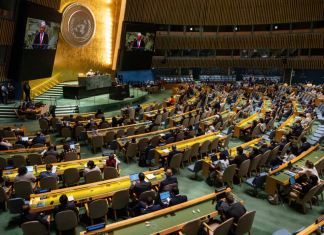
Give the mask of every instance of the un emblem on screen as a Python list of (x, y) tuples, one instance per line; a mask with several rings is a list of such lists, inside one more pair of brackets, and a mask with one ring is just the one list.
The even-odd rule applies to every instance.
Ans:
[(93, 37), (95, 33), (95, 19), (93, 14), (90, 9), (78, 3), (73, 3), (65, 8), (63, 13), (61, 29), (62, 35), (65, 41), (74, 47), (81, 47), (86, 45), (90, 42)]

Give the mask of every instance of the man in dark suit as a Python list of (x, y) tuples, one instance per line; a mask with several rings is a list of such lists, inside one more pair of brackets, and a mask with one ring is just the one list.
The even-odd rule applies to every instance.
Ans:
[(134, 183), (131, 187), (130, 189), (131, 193), (135, 193), (137, 197), (139, 197), (141, 193), (151, 190), (152, 184), (151, 186), (151, 182), (146, 182), (145, 180), (145, 176), (143, 172), (139, 173), (139, 181)]
[(242, 147), (237, 147), (237, 155), (234, 159), (230, 161), (230, 164), (236, 164), (237, 166), (238, 168), (244, 160), (248, 159), (246, 155), (244, 154), (243, 149)]
[(32, 47), (34, 48), (32, 49), (46, 49), (48, 48), (49, 38), (48, 34), (45, 32), (46, 26), (46, 24), (43, 20), (40, 24), (39, 32), (36, 35), (34, 39)]
[(56, 214), (63, 211), (70, 210), (74, 211), (78, 216), (79, 212), (74, 203), (68, 201), (68, 197), (64, 194), (62, 195), (61, 195), (59, 199), (60, 205), (56, 206), (55, 207), (53, 211), (54, 219), (56, 215)]
[(41, 132), (37, 132), (36, 137), (33, 138), (32, 143), (33, 144), (45, 144), (46, 140), (45, 137)]
[(172, 151), (170, 151), (168, 155), (165, 157), (161, 157), (161, 163), (163, 168), (165, 166), (165, 162), (167, 159), (167, 165), (168, 167), (173, 156), (181, 152), (179, 151), (178, 151), (175, 145), (173, 146), (172, 147)]
[(160, 205), (156, 204), (154, 204), (154, 201), (152, 197), (148, 197), (146, 201), (146, 204), (142, 204), (141, 213), (141, 214), (145, 214), (160, 210), (161, 209), (163, 208)]
[(227, 219), (234, 218), (234, 222), (237, 223), (240, 217), (244, 215), (246, 212), (246, 208), (239, 202), (235, 202), (233, 195), (230, 193), (226, 193), (225, 200), (223, 199), (217, 202), (216, 209), (219, 213), (221, 217), (222, 221), (226, 221)]
[(31, 89), (29, 85), (29, 82), (28, 81), (24, 81), (23, 86), (23, 90), (25, 94), (25, 101), (30, 102), (31, 100), (30, 93)]
[(179, 194), (179, 190), (178, 187), (174, 186), (171, 191), (171, 195), (172, 194), (170, 202), (169, 201), (169, 206), (173, 206), (178, 204), (186, 202), (188, 200), (187, 197), (188, 196), (182, 195)]
[(137, 38), (138, 39), (134, 40), (133, 45), (133, 49), (137, 50), (140, 49), (144, 49), (145, 47), (145, 42), (143, 41), (141, 33), (139, 33), (137, 34)]
[(160, 183), (160, 191), (164, 191), (162, 190), (166, 187), (165, 186), (172, 184), (178, 184), (178, 182), (176, 176), (173, 175), (172, 169), (168, 168), (166, 171), (166, 178), (162, 181)]

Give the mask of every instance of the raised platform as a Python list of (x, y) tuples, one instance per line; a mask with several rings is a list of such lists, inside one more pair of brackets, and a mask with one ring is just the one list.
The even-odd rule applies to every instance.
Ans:
[(74, 108), (78, 107), (78, 112), (94, 112), (100, 109), (105, 112), (115, 110), (124, 107), (124, 106), (142, 102), (144, 102), (147, 97), (148, 93), (134, 88), (130, 88), (130, 98), (126, 98), (123, 100), (115, 100), (111, 99), (111, 95), (107, 94), (94, 96), (77, 100), (66, 99), (62, 98), (56, 100), (57, 114), (59, 114), (59, 110), (69, 109), (69, 107)]

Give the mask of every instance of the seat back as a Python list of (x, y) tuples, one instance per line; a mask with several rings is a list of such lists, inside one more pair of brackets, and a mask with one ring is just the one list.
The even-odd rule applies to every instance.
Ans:
[(99, 135), (95, 136), (93, 136), (92, 139), (92, 147), (95, 148), (102, 148), (104, 143), (103, 142), (103, 136)]
[(188, 162), (190, 159), (190, 155), (191, 157), (192, 152), (191, 148), (188, 148), (187, 150), (186, 148), (183, 154), (182, 162)]
[(257, 136), (261, 134), (261, 130), (258, 124), (253, 130), (251, 134), (251, 138), (253, 139), (257, 137)]
[(52, 176), (50, 177), (45, 177), (41, 179), (40, 180), (40, 187), (41, 189), (45, 189), (54, 190), (58, 188), (57, 179), (57, 178)]
[(146, 152), (145, 151), (148, 145), (149, 141), (147, 138), (142, 138), (144, 139), (140, 139), (138, 143), (138, 149), (140, 153)]
[(126, 136), (131, 136), (135, 135), (135, 128), (131, 127), (132, 128), (128, 128), (126, 132)]
[(137, 154), (137, 152), (138, 148), (136, 143), (130, 143), (127, 148), (126, 155), (127, 158), (134, 158)]
[(193, 157), (199, 156), (199, 152), (200, 144), (198, 143), (196, 143), (192, 145), (191, 149), (191, 153)]
[(247, 160), (244, 160), (241, 164), (239, 168), (238, 175), (242, 177), (245, 176), (247, 176), (249, 169), (251, 161), (250, 159), (245, 159)]
[(57, 160), (56, 156), (52, 155), (48, 155), (44, 157), (44, 163), (46, 164), (50, 164), (58, 162), (57, 161)]
[(186, 235), (194, 235), (198, 234), (201, 224), (201, 220), (199, 219), (195, 220), (189, 222), (184, 225), (182, 229), (182, 233)]
[(88, 185), (88, 183), (92, 183), (97, 182), (102, 180), (101, 172), (97, 171), (92, 171), (90, 172), (89, 172), (84, 175), (85, 181)]
[(170, 163), (170, 167), (173, 169), (178, 169), (180, 168), (183, 156), (183, 154), (182, 153), (178, 153), (173, 156), (172, 157)]
[(8, 200), (8, 196), (5, 191), (3, 187), (0, 187), (0, 203), (3, 203), (7, 201)]
[(71, 152), (67, 152), (64, 156), (64, 161), (71, 161), (78, 160), (78, 154), (75, 152), (69, 151)]
[(320, 188), (321, 186), (321, 184), (319, 184), (315, 186), (310, 189), (304, 196), (301, 201), (302, 203), (306, 203), (312, 200), (313, 197), (317, 192)]
[(77, 168), (70, 168), (65, 170), (64, 169), (63, 177), (64, 181), (64, 185), (69, 186), (75, 185), (79, 183), (80, 178), (79, 171)]
[(145, 128), (146, 130), (145, 126), (141, 126), (136, 129), (136, 134), (141, 134), (145, 133)]
[(23, 198), (18, 198), (18, 197), (16, 198), (12, 198), (8, 200), (7, 205), (8, 208), (10, 213), (13, 214), (17, 214), (22, 213), (22, 209), (24, 204), (25, 204), (25, 202)]
[(76, 213), (72, 210), (66, 210), (61, 212), (60, 212), (55, 215), (55, 219), (56, 225), (58, 231), (65, 231), (75, 229), (75, 228), (78, 224), (78, 219)]
[(271, 162), (271, 161), (277, 157), (279, 150), (280, 146), (276, 146), (275, 148), (271, 150), (270, 155), (268, 159), (267, 164)]
[(252, 162), (251, 162), (249, 171), (251, 172), (252, 171), (256, 171), (259, 165), (260, 159), (261, 161), (262, 155), (260, 154), (258, 155), (257, 156), (253, 158)]
[(104, 176), (104, 180), (112, 179), (114, 178), (118, 178), (119, 176), (118, 171), (113, 167), (104, 167), (103, 172)]
[(140, 194), (139, 199), (140, 201), (144, 201), (144, 203), (147, 199), (148, 198), (150, 197), (153, 198), (154, 201), (156, 197), (156, 192), (153, 190), (148, 190), (150, 191), (146, 191)]
[(290, 142), (286, 144), (283, 148), (280, 154), (280, 156), (284, 157), (283, 156), (285, 155), (291, 144)]
[(269, 150), (267, 151), (263, 154), (259, 163), (259, 167), (267, 166), (266, 165), (266, 164), (268, 161), (271, 151), (272, 150)]
[(72, 132), (70, 128), (68, 127), (63, 127), (61, 130), (61, 136), (65, 138), (71, 138), (72, 136)]
[(187, 126), (188, 128), (189, 122), (189, 118), (185, 118), (182, 122), (182, 126), (186, 128)]
[(75, 137), (79, 139), (81, 136), (84, 131), (85, 133), (85, 127), (81, 126), (77, 126), (75, 129)]
[(229, 142), (233, 134), (232, 133), (230, 134), (226, 137), (224, 141), (223, 148), (226, 149), (228, 148)]
[(208, 140), (204, 141), (200, 147), (200, 154), (206, 154), (209, 150), (210, 142), (211, 141)]
[(215, 153), (218, 149), (218, 146), (219, 140), (220, 139), (216, 138), (215, 139), (211, 141), (210, 146), (209, 148), (212, 153), (214, 151)]
[(108, 212), (108, 203), (106, 199), (100, 199), (93, 201), (89, 204), (88, 208), (89, 208), (89, 214), (90, 219), (96, 219), (104, 217)]
[(220, 226), (219, 226), (215, 229), (213, 234), (216, 235), (228, 234), (233, 224), (234, 220), (234, 218), (231, 218), (227, 220), (220, 224)]
[(232, 184), (234, 175), (235, 173), (236, 168), (236, 164), (231, 164), (233, 165), (229, 165), (225, 170), (222, 177), (223, 177), (223, 182), (225, 182), (229, 184), (230, 185)]
[(45, 225), (42, 224), (38, 221), (29, 221), (31, 222), (26, 222), (21, 225), (22, 230), (24, 235), (45, 235), (49, 234), (49, 232)]
[(155, 136), (151, 138), (150, 143), (153, 147), (155, 147), (159, 144), (160, 136)]
[(15, 168), (18, 168), (22, 166), (26, 166), (27, 164), (27, 162), (25, 156), (19, 155), (16, 155), (12, 156), (12, 158), (13, 164)]
[(30, 182), (24, 181), (18, 181), (20, 182), (15, 182), (14, 184), (15, 196), (20, 197), (26, 200), (29, 200), (30, 196), (33, 192), (32, 186)]
[(115, 138), (116, 135), (114, 131), (109, 131), (107, 132), (106, 133), (104, 138), (104, 142), (107, 144), (110, 144)]
[(27, 157), (29, 164), (30, 165), (41, 165), (42, 163), (42, 155), (40, 154), (29, 154)]
[(117, 131), (116, 136), (117, 138), (121, 138), (124, 137), (125, 133), (123, 129), (121, 129)]
[(40, 119), (39, 120), (39, 124), (40, 128), (42, 131), (46, 131), (49, 130), (49, 124), (48, 120), (42, 118)]
[(235, 235), (242, 235), (250, 232), (253, 224), (254, 219), (256, 212), (254, 211), (249, 211), (251, 212), (247, 212), (240, 218), (239, 218), (235, 232)]
[(5, 158), (0, 157), (0, 169), (4, 169), (7, 165), (7, 162)]
[(128, 189), (126, 190), (117, 191), (116, 194), (115, 192), (112, 198), (112, 203), (111, 205), (112, 209), (117, 210), (121, 209), (126, 208), (129, 202), (129, 191)]

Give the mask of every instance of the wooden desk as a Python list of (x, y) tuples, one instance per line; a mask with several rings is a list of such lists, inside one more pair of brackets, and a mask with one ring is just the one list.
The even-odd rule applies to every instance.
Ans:
[[(88, 158), (80, 160), (70, 161), (66, 162), (52, 163), (53, 167), (56, 167), (56, 174), (59, 176), (63, 175), (64, 171), (67, 169), (72, 168), (76, 168), (81, 172), (84, 170), (89, 160), (93, 160), (96, 166), (97, 166), (101, 169), (103, 169), (106, 164), (106, 159), (107, 161), (108, 157), (95, 157), (93, 158)], [(3, 175), (7, 178), (9, 182), (13, 183), (15, 178), (18, 173), (18, 168), (13, 168), (15, 169), (5, 170), (3, 171)], [(46, 171), (46, 165), (37, 165), (37, 172), (34, 165), (33, 175), (34, 174), (38, 179), (40, 174), (40, 173)]]
[(183, 113), (174, 115), (173, 116), (168, 118), (169, 120), (169, 127), (172, 127), (177, 125), (181, 123), (180, 122), (185, 118), (188, 118), (190, 114), (194, 117), (199, 113), (199, 110), (197, 109)]
[(155, 150), (157, 157), (162, 156), (167, 156), (172, 149), (172, 146), (176, 146), (177, 150), (182, 151), (183, 151), (187, 148), (188, 148), (197, 143), (199, 143), (201, 144), (207, 140), (212, 141), (215, 139), (223, 140), (228, 136), (220, 134), (220, 132), (213, 132), (215, 133), (211, 133), (189, 139), (176, 142), (162, 146), (156, 147)]
[[(303, 230), (296, 234), (299, 235), (310, 235), (314, 233), (319, 230), (323, 225), (324, 227), (324, 220), (323, 220), (318, 223), (317, 224), (315, 223), (312, 224)], [(322, 232), (321, 234), (323, 234)]]
[(171, 132), (171, 131), (178, 130), (184, 128), (181, 126), (177, 126), (179, 127), (173, 127), (156, 131), (152, 132), (145, 133), (137, 135), (129, 136), (125, 138), (118, 138), (117, 141), (118, 145), (120, 148), (124, 147), (127, 142), (134, 138), (135, 138), (136, 142), (138, 143), (140, 139), (146, 138), (150, 139), (154, 137), (155, 136), (164, 135)]
[(237, 124), (235, 125), (234, 132), (234, 137), (240, 137), (241, 133), (241, 130), (245, 130), (252, 127), (252, 122), (255, 120), (259, 120), (259, 119), (264, 117), (264, 114), (262, 113), (256, 113), (241, 121)]
[(151, 120), (155, 118), (158, 113), (159, 110), (161, 114), (163, 114), (163, 110), (165, 109), (169, 112), (170, 112), (175, 109), (175, 106), (171, 106), (169, 107), (164, 108), (148, 111), (149, 112), (144, 112), (144, 120)]
[[(122, 221), (115, 223), (107, 224), (105, 228), (92, 232), (81, 232), (80, 235), (93, 235), (97, 234), (122, 235), (138, 234), (145, 235), (159, 234), (162, 235), (173, 233), (181, 230), (185, 224), (193, 220), (201, 219), (203, 221), (217, 216), (218, 214), (213, 203), (213, 201), (218, 194), (231, 191), (229, 188), (224, 191), (219, 193), (213, 193), (170, 207), (154, 212)], [(146, 222), (151, 223), (148, 227)]]
[[(204, 129), (209, 126), (212, 125), (215, 119), (217, 114), (212, 116), (211, 116), (204, 119), (199, 122), (201, 128)], [(232, 118), (235, 114), (235, 112), (227, 110), (224, 111), (220, 113), (220, 114), (224, 122)]]
[[(138, 123), (129, 125), (115, 127), (100, 129), (97, 130), (98, 135), (102, 135), (103, 136), (107, 134), (105, 133), (112, 131), (116, 133), (117, 133), (118, 130), (122, 130), (126, 131), (129, 128), (137, 128), (141, 126), (145, 126), (147, 127), (153, 122), (140, 122), (142, 123)], [(93, 131), (87, 131), (87, 135), (88, 139), (91, 139), (93, 136)]]
[(264, 99), (263, 102), (261, 109), (261, 113), (266, 114), (264, 113), (271, 112), (272, 108), (271, 109), (272, 101), (269, 99)]
[(247, 104), (247, 100), (243, 97), (239, 97), (238, 99), (233, 106), (233, 111), (237, 112), (241, 110), (243, 106)]
[[(277, 192), (277, 189), (279, 185), (283, 186), (287, 186), (290, 185), (289, 180), (291, 176), (286, 173), (290, 171), (287, 168), (289, 163), (288, 162), (286, 163), (281, 165), (279, 168), (269, 172), (269, 173), (266, 180), (266, 186), (265, 190), (268, 194), (273, 195)], [(324, 150), (319, 148), (319, 144), (315, 145), (317, 146), (313, 146), (309, 149), (290, 161), (294, 167), (298, 168), (305, 167), (305, 162), (308, 160), (312, 162), (313, 162), (315, 166), (324, 156)], [(295, 179), (299, 178), (299, 174), (295, 174)]]
[[(18, 141), (17, 137), (9, 137), (5, 138), (5, 139), (12, 144), (14, 144)], [(49, 145), (50, 143), (51, 145), (51, 140), (50, 135), (45, 135), (45, 144)], [(35, 135), (33, 136), (28, 136), (29, 141), (28, 139), (28, 141), (31, 146), (32, 144), (32, 139), (36, 137)]]
[[(261, 147), (261, 144), (262, 138), (258, 138), (253, 140), (252, 140), (243, 144), (229, 149), (230, 158), (235, 158), (236, 154), (237, 156), (236, 148), (240, 146), (241, 147), (242, 147), (245, 153), (250, 152), (251, 152), (253, 147)], [(203, 160), (202, 171), (202, 175), (207, 178), (209, 175), (209, 169), (212, 165), (212, 161), (210, 157), (208, 156), (206, 156)], [(219, 158), (219, 153), (217, 153), (217, 157)]]
[[(81, 204), (92, 201), (98, 199), (110, 197), (116, 192), (119, 191), (129, 189), (131, 185), (131, 182), (129, 176), (125, 176), (117, 178), (78, 186), (77, 186), (54, 190), (46, 193), (38, 194), (32, 194), (30, 197), (30, 206), (32, 212), (40, 212), (49, 211), (53, 209), (56, 205), (59, 205), (59, 198), (62, 194), (66, 194), (68, 197), (71, 196), (73, 197), (76, 204)], [(164, 169), (158, 169), (160, 170), (144, 172), (145, 175), (153, 174), (156, 177), (150, 181), (154, 187), (157, 185), (165, 178), (165, 174)]]
[(295, 122), (297, 115), (293, 114), (283, 123), (276, 129), (275, 136), (275, 141), (279, 142), (282, 136), (285, 135), (289, 134), (291, 132), (291, 128)]
[(293, 106), (294, 114), (299, 115), (305, 112), (304, 111), (304, 110), (302, 106), (298, 101), (294, 100), (292, 102)]
[[(31, 148), (15, 149), (3, 151), (0, 152), (0, 157), (8, 159), (11, 158), (12, 155), (24, 155), (32, 153), (39, 153), (43, 152), (43, 151), (48, 149), (48, 147), (44, 146), (46, 147)], [(57, 145), (56, 148), (57, 152), (59, 152), (59, 153), (63, 151), (63, 145)], [(75, 144), (76, 151), (79, 155), (80, 153), (80, 144)]]

